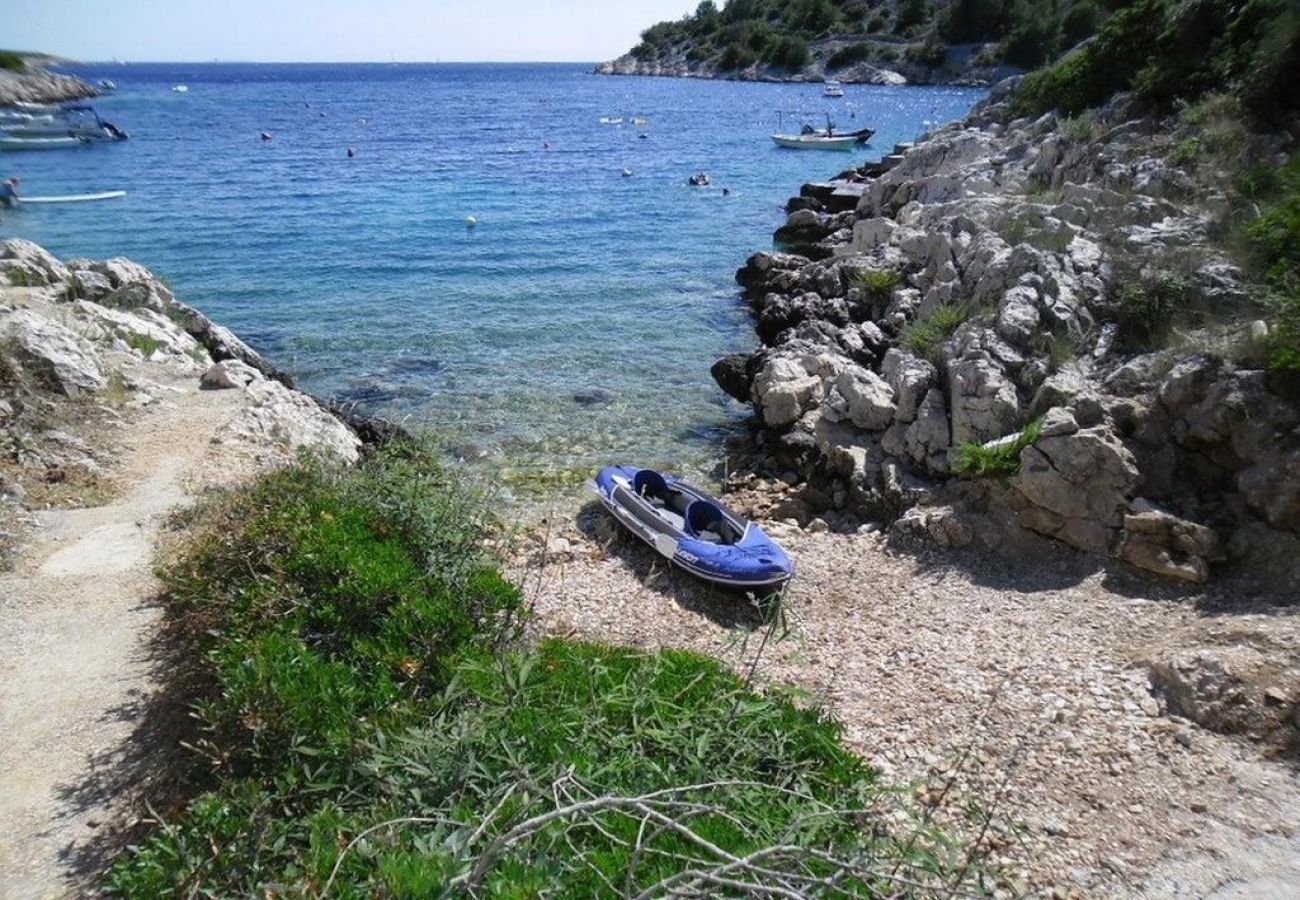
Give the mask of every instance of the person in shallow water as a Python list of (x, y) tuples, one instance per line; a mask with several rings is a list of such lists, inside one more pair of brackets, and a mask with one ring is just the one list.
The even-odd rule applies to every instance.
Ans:
[(20, 199), (18, 191), (20, 179), (17, 177), (10, 177), (4, 181), (0, 188), (0, 205), (9, 208), (13, 208), (20, 204)]

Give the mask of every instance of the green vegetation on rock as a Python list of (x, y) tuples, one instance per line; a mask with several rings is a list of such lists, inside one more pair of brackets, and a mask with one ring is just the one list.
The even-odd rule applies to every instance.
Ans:
[(655, 895), (696, 886), (704, 893), (777, 879), (799, 892), (830, 878), (846, 896), (929, 895), (928, 889), (982, 893), (989, 881), (978, 845), (947, 833), (840, 744), (840, 727), (818, 709), (800, 708), (777, 688), (760, 693), (715, 662), (688, 652), (651, 652), (553, 640), (533, 646), (521, 639), (522, 597), (481, 549), (492, 524), (475, 498), (438, 469), (429, 454), (409, 449), (382, 452), (349, 471), (309, 461), (214, 500), (189, 514), (190, 539), (162, 573), (173, 630), (180, 641), (178, 683), (195, 686), (195, 728), (184, 740), (198, 751), (183, 799), (109, 872), (107, 890), (116, 896), (573, 897)]
[[(696, 66), (731, 72), (759, 65), (776, 72), (795, 73), (822, 59), (827, 73), (860, 63), (889, 63), (901, 55), (910, 64), (933, 68), (945, 63), (949, 44), (980, 43), (991, 47), (980, 59), (980, 64), (993, 65), (1003, 61), (1022, 66), (1036, 65), (1096, 31), (1105, 13), (1094, 0), (1059, 0), (1048, 5), (1024, 0), (813, 0), (730, 0), (723, 6), (704, 0), (693, 13), (677, 21), (661, 22), (647, 29), (631, 55), (641, 62), (661, 62), (679, 57)], [(900, 47), (868, 41), (872, 37), (911, 42)]]
[(901, 344), (918, 355), (927, 358), (932, 358), (941, 344), (951, 336), (971, 315), (970, 309), (964, 304), (945, 304), (907, 325), (899, 336)]
[(1300, 11), (1291, 0), (1245, 0), (1229, 3), (1218, 0), (1132, 0), (1115, 4), (1119, 9), (1103, 24), (1092, 43), (1067, 54), (1048, 67), (1027, 75), (1016, 91), (1014, 106), (1018, 114), (1034, 115), (1053, 109), (1070, 115), (1103, 103), (1118, 91), (1135, 90), (1141, 101), (1156, 111), (1170, 110), (1176, 100), (1193, 100), (1210, 91), (1234, 87), (1252, 118), (1261, 125), (1275, 125), (1300, 109), (1300, 95), (1293, 88), (1295, 73), (1300, 67)]
[(1027, 424), (1024, 429), (1013, 437), (985, 444), (967, 441), (957, 445), (953, 458), (952, 467), (955, 474), (970, 477), (1008, 477), (1017, 474), (1020, 469), (1020, 456), (1024, 449), (1035, 444), (1042, 437), (1043, 418), (1039, 417)]
[(26, 71), (27, 67), (26, 61), (20, 54), (10, 51), (0, 51), (0, 69), (16, 72), (20, 73)]
[(1267, 289), (1264, 304), (1272, 314), (1273, 322), (1269, 337), (1269, 363), (1277, 369), (1300, 370), (1300, 153), (1296, 153), (1281, 167), (1256, 173), (1252, 186), (1253, 193), (1262, 200), (1259, 215), (1248, 225), (1248, 233), (1264, 273)]

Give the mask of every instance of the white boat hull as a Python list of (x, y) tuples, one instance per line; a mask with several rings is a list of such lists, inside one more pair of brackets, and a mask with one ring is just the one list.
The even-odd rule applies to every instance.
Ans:
[(842, 137), (827, 137), (823, 135), (788, 135), (774, 134), (771, 138), (778, 146), (793, 149), (811, 149), (845, 151), (851, 150), (859, 141), (858, 137), (854, 135)]
[(0, 151), (29, 151), (62, 149), (80, 147), (85, 143), (82, 139), (75, 137), (27, 138), (6, 138), (0, 137)]

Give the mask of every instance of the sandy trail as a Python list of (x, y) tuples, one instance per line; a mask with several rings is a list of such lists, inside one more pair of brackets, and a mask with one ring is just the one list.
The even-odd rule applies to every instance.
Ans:
[(193, 378), (167, 386), (167, 399), (143, 411), (110, 440), (120, 446), (114, 480), (122, 488), (115, 502), (93, 508), (43, 512), (39, 529), (13, 572), (0, 576), (0, 747), (0, 898), (48, 898), (76, 893), (102, 862), (94, 839), (128, 807), (137, 775), (149, 765), (130, 740), (148, 697), (158, 688), (148, 640), (160, 615), (154, 600), (158, 584), (151, 570), (162, 522), (170, 510), (191, 500), (218, 471), (223, 482), (239, 470), (239, 457), (211, 444), (212, 436), (237, 407), (240, 392), (199, 391)]

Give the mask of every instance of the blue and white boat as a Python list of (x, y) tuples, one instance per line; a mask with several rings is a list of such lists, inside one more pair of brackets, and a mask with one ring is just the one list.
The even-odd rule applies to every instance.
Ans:
[(594, 481), (602, 503), (624, 527), (654, 548), (660, 554), (690, 574), (717, 584), (737, 588), (776, 588), (796, 574), (793, 561), (759, 526), (736, 515), (711, 495), (673, 476), (650, 469), (614, 464), (601, 470)]

